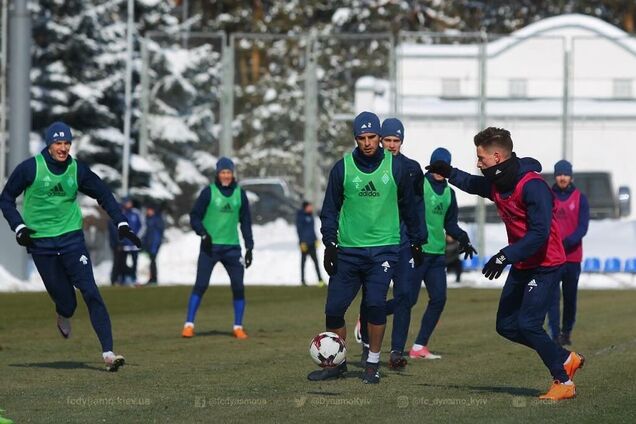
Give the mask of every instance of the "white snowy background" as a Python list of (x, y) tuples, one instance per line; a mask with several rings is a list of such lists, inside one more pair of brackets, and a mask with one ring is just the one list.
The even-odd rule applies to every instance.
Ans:
[[(300, 285), (300, 254), (295, 227), (281, 220), (253, 228), (255, 244), (253, 265), (245, 272), (245, 285)], [(158, 254), (159, 285), (193, 285), (196, 273), (196, 265), (200, 240), (194, 232), (185, 232), (175, 229), (169, 229), (165, 235), (166, 241)], [(584, 240), (584, 257), (599, 257), (603, 263), (608, 257), (618, 257), (623, 264), (625, 259), (636, 257), (636, 221), (628, 220), (608, 220), (604, 221), (591, 221), (588, 233)], [(594, 274), (582, 273), (579, 287), (586, 289), (635, 289), (634, 275), (628, 273)], [(27, 281), (17, 280), (0, 267), (0, 291), (43, 291), (44, 287), (39, 276), (32, 266), (31, 278)], [(478, 272), (465, 272), (459, 285), (454, 282), (454, 275), (449, 276), (449, 288), (460, 287), (479, 287), (483, 288), (500, 287), (505, 280), (506, 273), (494, 281), (487, 280)], [(486, 229), (487, 248), (485, 257), (489, 258), (507, 244), (505, 230), (502, 224), (487, 224)], [(96, 267), (95, 274), (99, 285), (108, 285), (111, 261), (104, 261)], [(214, 269), (210, 284), (229, 285), (229, 279), (221, 264)], [(139, 281), (146, 281), (148, 273), (148, 257), (141, 253), (139, 264)], [(316, 284), (317, 280), (312, 264), (309, 258), (305, 268), (308, 285)], [(464, 225), (473, 240), (475, 240), (474, 227)], [(319, 258), (322, 262), (322, 246), (319, 250)]]

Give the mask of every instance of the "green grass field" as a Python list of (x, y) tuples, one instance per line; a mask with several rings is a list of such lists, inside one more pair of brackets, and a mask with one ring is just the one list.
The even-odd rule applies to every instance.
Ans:
[[(242, 342), (231, 337), (232, 311), (228, 287), (213, 287), (207, 293), (198, 315), (196, 337), (188, 340), (179, 337), (190, 287), (131, 288), (106, 288), (102, 290), (113, 320), (116, 351), (126, 355), (127, 365), (116, 374), (103, 371), (99, 346), (81, 301), (74, 319), (72, 340), (64, 340), (56, 333), (54, 308), (46, 293), (0, 294), (0, 406), (15, 423), (172, 422), (310, 422), (340, 419), (362, 422), (534, 422), (561, 419), (571, 422), (636, 422), (633, 389), (636, 366), (635, 291), (581, 291), (579, 297), (579, 317), (573, 339), (577, 350), (585, 354), (589, 362), (576, 377), (578, 398), (556, 404), (539, 402), (536, 397), (548, 388), (551, 378), (534, 352), (500, 338), (493, 328), (499, 290), (450, 289), (447, 306), (430, 346), (444, 357), (437, 361), (411, 361), (403, 373), (391, 372), (384, 366), (381, 385), (363, 385), (358, 377), (359, 344), (349, 341), (349, 372), (346, 379), (321, 383), (308, 382), (305, 375), (314, 368), (307, 351), (311, 337), (323, 329), (324, 288), (247, 287), (246, 327), (251, 339)], [(415, 311), (409, 344), (417, 328), (427, 295), (423, 293)], [(348, 314), (348, 326), (352, 329), (357, 305)]]

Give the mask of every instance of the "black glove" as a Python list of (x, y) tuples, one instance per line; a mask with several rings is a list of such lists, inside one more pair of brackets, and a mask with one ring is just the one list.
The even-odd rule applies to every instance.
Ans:
[(422, 250), (420, 245), (411, 245), (411, 248), (410, 246), (413, 262), (414, 267), (419, 267), (423, 262), (423, 255)]
[(27, 227), (22, 227), (16, 234), (16, 240), (18, 244), (25, 247), (29, 247), (33, 246), (33, 241), (31, 237), (31, 235), (35, 233), (36, 231), (31, 229)]
[(119, 240), (121, 240), (125, 238), (131, 241), (137, 248), (141, 248), (141, 241), (137, 235), (132, 231), (128, 225), (129, 224), (123, 224), (125, 225), (120, 225), (118, 228), (118, 236)]
[(336, 274), (337, 270), (337, 247), (335, 243), (331, 242), (325, 244), (325, 251), (323, 264), (326, 271), (328, 275), (332, 276)]
[(508, 265), (510, 262), (503, 252), (499, 251), (495, 256), (491, 257), (489, 261), (485, 265), (482, 270), (482, 274), (490, 280), (498, 278), (502, 273), (506, 265)]
[(465, 260), (470, 257), (472, 259), (474, 255), (477, 255), (478, 253), (475, 248), (471, 244), (469, 239), (467, 239), (462, 242), (460, 242), (458, 252), (459, 254), (464, 253), (464, 260)]
[(250, 267), (252, 263), (253, 259), (252, 249), (247, 249), (245, 255), (244, 260), (246, 269)]
[(201, 236), (201, 247), (204, 251), (211, 252), (212, 250), (213, 245), (213, 241), (212, 237), (209, 233), (205, 232), (205, 234)]
[(438, 160), (425, 167), (427, 171), (441, 175), (445, 178), (449, 178), (453, 169), (451, 165), (446, 162), (441, 160)]

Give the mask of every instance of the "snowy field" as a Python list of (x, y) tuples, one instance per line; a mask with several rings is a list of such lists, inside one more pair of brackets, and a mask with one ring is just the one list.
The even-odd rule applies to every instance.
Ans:
[[(245, 280), (246, 285), (300, 285), (300, 255), (295, 228), (282, 220), (254, 228), (255, 247), (253, 265), (246, 271)], [(166, 240), (158, 255), (159, 285), (190, 285), (194, 284), (199, 243), (199, 238), (192, 232), (185, 233), (175, 229), (171, 229), (166, 232)], [(623, 263), (626, 258), (636, 257), (636, 220), (607, 220), (605, 221), (591, 221), (588, 234), (584, 240), (584, 257), (597, 256), (603, 261), (609, 257), (619, 257)], [(612, 274), (582, 274), (580, 281), (580, 288), (601, 289), (636, 289), (635, 275), (624, 273)], [(41, 280), (34, 268), (29, 281), (16, 280), (0, 267), (0, 291), (40, 291), (44, 290)], [(507, 244), (504, 228), (502, 224), (487, 224), (486, 229), (486, 257), (489, 257)], [(500, 287), (505, 279), (505, 275), (493, 282), (483, 278), (479, 272), (464, 272), (460, 285), (449, 281), (449, 287)], [(111, 261), (106, 261), (95, 267), (95, 274), (99, 285), (108, 285)], [(218, 265), (213, 272), (211, 284), (229, 285), (229, 279), (223, 267)], [(139, 281), (147, 281), (149, 258), (141, 253), (138, 267)], [(308, 284), (315, 284), (317, 280), (310, 259), (305, 267)], [(476, 240), (475, 227), (464, 225), (472, 239)], [(322, 248), (318, 256), (322, 260)]]

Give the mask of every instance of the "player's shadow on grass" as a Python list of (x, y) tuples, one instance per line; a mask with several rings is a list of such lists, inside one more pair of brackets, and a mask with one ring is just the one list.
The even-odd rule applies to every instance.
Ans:
[(500, 386), (481, 386), (459, 385), (443, 385), (435, 384), (421, 383), (416, 385), (434, 388), (452, 388), (464, 390), (471, 390), (475, 392), (507, 393), (516, 396), (538, 396), (543, 393), (540, 390), (522, 387)]
[(229, 331), (211, 330), (208, 331), (200, 332), (195, 333), (197, 337), (204, 336), (226, 336), (233, 337), (233, 332)]
[(73, 361), (57, 361), (53, 362), (26, 363), (16, 364), (8, 364), (12, 367), (31, 368), (38, 368), (61, 369), (66, 369), (70, 370), (85, 369), (92, 370), (103, 371), (104, 367), (97, 367), (89, 365), (85, 362)]

